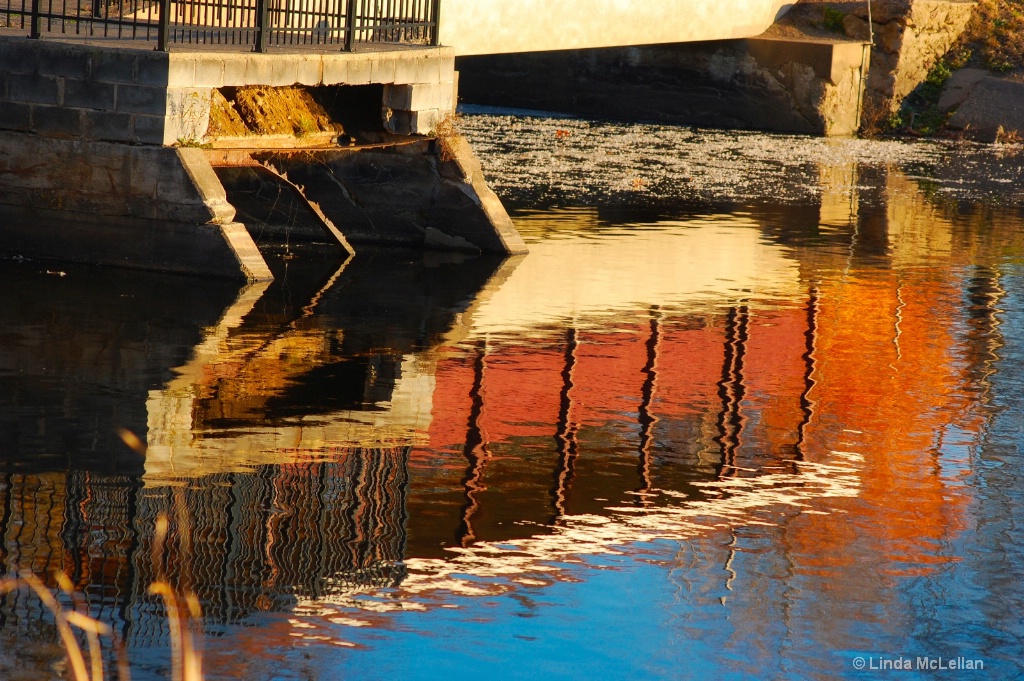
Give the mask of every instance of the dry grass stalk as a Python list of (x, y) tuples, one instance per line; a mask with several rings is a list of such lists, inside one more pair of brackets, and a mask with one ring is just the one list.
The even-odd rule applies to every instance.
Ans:
[[(172, 677), (174, 681), (203, 681), (201, 649), (196, 645), (196, 632), (193, 627), (201, 621), (201, 607), (194, 593), (187, 592), (182, 600), (171, 585), (163, 567), (165, 546), (169, 532), (169, 521), (167, 516), (161, 513), (156, 520), (152, 557), (158, 579), (148, 589), (149, 593), (162, 597), (167, 613), (172, 653)], [(180, 527), (189, 527), (189, 521), (180, 490), (175, 490), (174, 503)], [(186, 555), (190, 553), (189, 533), (185, 531)]]
[(1011, 71), (1024, 69), (1024, 3), (1019, 0), (980, 0), (961, 42), (975, 49), (986, 67), (998, 71)]
[[(112, 635), (111, 627), (76, 610), (65, 610), (41, 580), (32, 573), (23, 571), (16, 573), (16, 577), (0, 579), (0, 595), (17, 589), (26, 587), (31, 589), (53, 615), (75, 681), (102, 681), (105, 676), (99, 637)], [(86, 665), (86, 660), (72, 627), (72, 625), (85, 632), (88, 643), (90, 664)], [(73, 586), (67, 576), (58, 572), (55, 576), (62, 591), (73, 596), (74, 592)], [(129, 681), (126, 664), (120, 661), (123, 656), (123, 649), (117, 644), (119, 658), (119, 672), (123, 681)]]
[(459, 114), (453, 112), (448, 114), (439, 121), (438, 121), (430, 132), (430, 136), (434, 137), (438, 143), (440, 152), (439, 156), (441, 161), (445, 162), (453, 160), (456, 156), (456, 141), (461, 137), (460, 126), (460, 122), (461, 118)]
[[(130, 681), (130, 670), (123, 646), (111, 627), (87, 615), (85, 603), (69, 578), (63, 573), (55, 573), (54, 578), (59, 588), (72, 599), (75, 607), (69, 611), (64, 609), (47, 586), (31, 572), (19, 571), (12, 577), (0, 578), (0, 595), (25, 587), (31, 589), (53, 615), (71, 670), (73, 681), (103, 681), (105, 674), (100, 636), (112, 636), (117, 656), (117, 678), (121, 681)], [(175, 681), (203, 681), (201, 652), (196, 643), (197, 629), (201, 621), (201, 607), (196, 596), (188, 591), (182, 599), (173, 589), (163, 567), (165, 546), (169, 532), (168, 515), (160, 514), (156, 521), (152, 557), (157, 579), (149, 588), (149, 593), (161, 597), (167, 610), (172, 652), (172, 676)], [(179, 528), (190, 527), (187, 508), (179, 490), (175, 490), (174, 503)], [(146, 444), (131, 431), (124, 429), (117, 432), (127, 445), (141, 454), (146, 454)], [(88, 664), (72, 626), (84, 632), (87, 641), (89, 657)], [(191, 552), (190, 533), (184, 531), (182, 540), (186, 556)]]

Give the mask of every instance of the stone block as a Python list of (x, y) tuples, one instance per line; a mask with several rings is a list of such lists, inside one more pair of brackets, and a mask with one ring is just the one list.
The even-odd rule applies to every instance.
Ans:
[(0, 109), (0, 129), (26, 131), (31, 130), (31, 105), (20, 103), (5, 103)]
[(971, 94), (977, 85), (990, 74), (985, 70), (972, 68), (966, 68), (954, 72), (945, 84), (938, 103), (939, 109), (945, 112), (951, 111), (962, 104)]
[(246, 61), (245, 75), (243, 84), (250, 85), (264, 85), (268, 86), (273, 85), (273, 76), (272, 63), (267, 55), (250, 55)]
[(322, 76), (321, 81), (323, 85), (328, 85), (347, 84), (349, 77), (349, 65), (351, 61), (346, 55), (338, 55), (330, 54), (328, 55), (323, 55), (322, 66)]
[(148, 144), (163, 145), (165, 142), (164, 138), (165, 132), (165, 116), (160, 116), (134, 115), (132, 125), (133, 141), (144, 144)]
[(389, 84), (384, 86), (383, 102), (384, 106), (393, 109), (409, 111), (413, 109), (412, 103), (414, 85), (403, 85)]
[(392, 110), (390, 118), (386, 120), (385, 127), (391, 133), (405, 135), (428, 135), (444, 117), (445, 113), (438, 109), (430, 109), (419, 111)]
[(112, 83), (133, 83), (135, 79), (136, 64), (134, 57), (134, 51), (118, 50), (102, 50), (91, 54), (90, 80)]
[(354, 85), (363, 85), (372, 83), (371, 76), (371, 63), (368, 59), (360, 57), (348, 60), (347, 71), (347, 79), (343, 84)]
[(212, 89), (206, 88), (184, 88), (175, 90), (167, 90), (167, 108), (168, 116), (176, 119), (180, 122), (173, 139), (183, 138), (194, 141), (204, 138), (208, 128)]
[(77, 138), (82, 136), (82, 110), (54, 106), (36, 105), (32, 107), (32, 130), (38, 134), (47, 137), (66, 138)]
[(36, 51), (32, 62), (34, 66), (33, 71), (41, 76), (64, 77), (79, 79), (84, 79), (88, 77), (91, 64), (90, 55), (73, 46), (64, 44), (43, 43)]
[(117, 103), (116, 108), (117, 112), (151, 115), (164, 115), (167, 111), (167, 89), (163, 87), (152, 87), (137, 85), (117, 84)]
[(141, 52), (136, 57), (137, 63), (134, 83), (145, 86), (160, 87), (167, 87), (169, 83), (170, 67), (168, 54), (157, 52)]
[(444, 113), (438, 109), (429, 109), (427, 110), (416, 111), (412, 113), (410, 122), (411, 134), (428, 135), (435, 129), (437, 125), (444, 117)]
[(398, 110), (415, 111), (434, 109), (449, 110), (453, 108), (454, 90), (454, 83), (419, 83), (404, 85), (391, 85), (385, 86), (384, 99), (385, 106)]
[(449, 82), (454, 80), (456, 71), (455, 68), (455, 60), (453, 56), (442, 56), (440, 59), (440, 80), (443, 82)]
[(393, 134), (406, 135), (412, 134), (413, 127), (412, 112), (399, 110), (389, 110), (385, 118), (385, 129)]
[(414, 82), (425, 83), (439, 82), (441, 79), (441, 67), (442, 59), (433, 56), (417, 60), (416, 70), (416, 77)]
[(223, 56), (223, 63), (222, 86), (240, 86), (246, 84), (246, 71), (248, 63), (248, 55), (231, 53)]
[(382, 83), (386, 84), (395, 82), (396, 72), (396, 59), (387, 53), (374, 54), (374, 56), (370, 63), (371, 68), (370, 77), (370, 82), (375, 83)]
[(34, 73), (35, 69), (34, 56), (34, 42), (20, 38), (13, 40), (6, 40), (0, 41), (0, 69), (14, 73)]
[(298, 80), (298, 65), (300, 58), (295, 55), (275, 55), (271, 62), (271, 82), (268, 84), (276, 87), (289, 86), (294, 85)]
[(33, 103), (57, 106), (60, 102), (61, 90), (59, 79), (31, 74), (23, 74), (11, 73), (8, 77), (8, 100), (14, 102)]
[(320, 85), (323, 81), (323, 61), (321, 57), (317, 56), (304, 56), (298, 60), (297, 67), (296, 82), (302, 85), (311, 86), (315, 86)]
[(949, 122), (949, 127), (965, 130), (966, 136), (983, 141), (996, 141), (1000, 136), (1000, 131), (1024, 136), (1024, 83), (989, 76), (981, 80), (951, 118)]
[(424, 82), (417, 79), (419, 58), (402, 54), (396, 61), (396, 66), (393, 83), (398, 84), (409, 84), (417, 82)]
[(168, 71), (166, 83), (167, 87), (172, 88), (191, 87), (195, 86), (196, 79), (197, 59), (192, 54), (185, 57), (180, 57), (171, 52), (171, 57), (168, 64)]
[(458, 99), (458, 76), (456, 72), (453, 81), (441, 82), (442, 93), (439, 105), (440, 110), (450, 113), (454, 112), (457, 107)]
[(94, 140), (122, 142), (129, 142), (134, 140), (133, 127), (133, 120), (131, 114), (122, 114), (103, 111), (84, 111), (82, 115), (82, 131), (83, 137)]
[(69, 107), (111, 112), (115, 110), (116, 98), (116, 86), (110, 83), (92, 82), (81, 80), (65, 79), (63, 105)]
[(191, 87), (199, 87), (218, 88), (224, 86), (224, 60), (218, 56), (207, 56), (203, 55), (196, 58), (194, 62), (194, 74), (192, 82), (187, 86)]

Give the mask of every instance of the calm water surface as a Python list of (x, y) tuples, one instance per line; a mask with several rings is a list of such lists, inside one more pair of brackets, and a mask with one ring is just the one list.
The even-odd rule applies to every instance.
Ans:
[[(135, 680), (170, 677), (169, 629), (161, 604), (146, 588), (161, 575), (197, 595), (203, 611), (205, 667), (209, 679), (656, 678), (932, 678), (916, 664), (984, 664), (984, 670), (940, 673), (971, 678), (1024, 678), (1024, 225), (1018, 184), (1021, 156), (903, 144), (872, 162), (870, 143), (822, 153), (821, 140), (707, 134), (704, 144), (786, 148), (791, 159), (716, 157), (721, 172), (672, 177), (685, 155), (700, 153), (700, 132), (636, 127), (626, 137), (577, 122), (517, 119), (514, 140), (501, 138), (502, 119), (478, 117), (468, 123), (532, 250), (528, 257), (504, 260), (368, 251), (346, 262), (306, 257), (278, 261), (274, 284), (254, 286), (24, 262), (0, 262), (0, 571), (66, 572), (93, 616), (112, 625), (127, 647)], [(34, 597), (21, 590), (0, 600), (0, 678), (46, 678), (60, 655), (52, 619)], [(583, 140), (597, 137), (626, 160), (593, 175)], [(656, 172), (635, 157), (637, 144), (677, 165)], [(172, 528), (162, 554), (154, 555), (154, 526), (165, 513)], [(688, 137), (675, 155), (657, 145), (669, 133)], [(146, 443), (144, 456), (123, 444), (120, 428)], [(906, 657), (912, 671), (878, 671)]]

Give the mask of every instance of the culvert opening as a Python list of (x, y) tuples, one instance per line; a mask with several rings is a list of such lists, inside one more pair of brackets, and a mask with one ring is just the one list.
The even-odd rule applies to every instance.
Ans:
[(253, 146), (260, 146), (259, 138), (294, 138), (294, 146), (334, 143), (343, 146), (350, 144), (380, 142), (386, 134), (382, 118), (383, 84), (354, 86), (282, 87), (259, 86), (225, 87), (215, 90), (212, 97), (207, 139), (216, 148), (226, 142), (251, 142)]

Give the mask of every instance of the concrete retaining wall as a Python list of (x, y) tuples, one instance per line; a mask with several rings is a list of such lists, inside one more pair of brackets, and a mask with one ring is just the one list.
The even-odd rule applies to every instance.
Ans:
[(754, 39), (672, 45), (458, 58), (462, 101), (470, 103), (549, 110), (592, 116), (721, 127), (748, 128), (833, 135), (853, 135), (859, 127), (859, 101), (866, 58), (866, 43), (808, 40)]
[[(358, 250), (361, 245), (392, 246), (505, 254), (526, 252), (526, 247), (498, 199), (485, 183), (479, 163), (466, 141), (461, 136), (449, 136), (441, 142), (425, 140), (399, 145), (363, 149), (307, 150), (300, 155), (270, 151), (248, 152), (212, 149), (205, 152), (230, 192), (251, 190), (253, 166), (262, 166), (297, 187), (333, 225), (343, 226), (345, 238)], [(286, 225), (274, 225), (274, 211), (282, 202), (274, 190), (267, 186), (261, 193), (273, 198), (263, 206), (240, 204), (259, 223), (268, 227), (260, 232), (270, 239), (282, 226), (286, 232), (296, 231), (295, 216), (289, 211)], [(271, 176), (264, 171), (256, 182), (272, 182)], [(442, 153), (435, 147), (445, 145)]]

